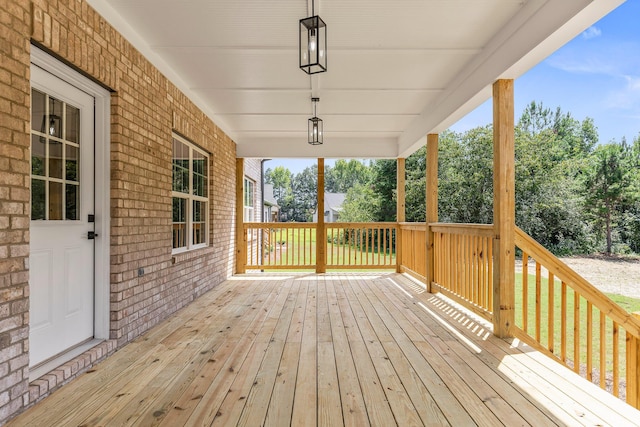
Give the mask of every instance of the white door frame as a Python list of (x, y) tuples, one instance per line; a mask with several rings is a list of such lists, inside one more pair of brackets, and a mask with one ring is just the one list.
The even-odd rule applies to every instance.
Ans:
[(110, 109), (110, 92), (31, 44), (31, 63), (89, 94), (95, 98), (95, 149), (94, 153), (95, 197), (95, 231), (98, 236), (95, 240), (94, 283), (94, 338), (100, 340), (109, 339), (110, 247)]

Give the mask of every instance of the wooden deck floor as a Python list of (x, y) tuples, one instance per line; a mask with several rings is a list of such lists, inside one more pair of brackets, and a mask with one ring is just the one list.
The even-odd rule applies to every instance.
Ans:
[(429, 294), (403, 275), (393, 274), (364, 275), (359, 274), (298, 276), (240, 276), (229, 280), (38, 404), (14, 420), (11, 426), (90, 426), (153, 425), (172, 426), (193, 425), (348, 426), (479, 425), (486, 426), (605, 425), (620, 426), (640, 424), (640, 413), (545, 357), (518, 343), (511, 345), (492, 336), (487, 325), (454, 306), (443, 297)]

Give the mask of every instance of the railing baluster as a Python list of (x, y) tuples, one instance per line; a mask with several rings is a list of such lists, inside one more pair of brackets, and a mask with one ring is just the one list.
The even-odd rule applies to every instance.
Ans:
[(613, 394), (617, 397), (619, 397), (620, 362), (619, 357), (619, 326), (617, 322), (613, 322), (613, 329), (612, 333), (613, 337), (613, 384)]
[(548, 274), (548, 349), (554, 354), (554, 329), (555, 325), (554, 312), (554, 301), (555, 279), (553, 273), (549, 271)]
[(541, 265), (536, 260), (536, 274), (535, 283), (536, 287), (535, 292), (535, 338), (537, 342), (541, 342), (541, 286)]
[(586, 341), (586, 350), (587, 354), (586, 369), (586, 376), (589, 381), (592, 381), (593, 361), (593, 312), (592, 302), (587, 301), (587, 309), (586, 330), (587, 334)]
[(580, 295), (574, 291), (574, 371), (579, 374), (580, 372)]
[(523, 294), (522, 311), (522, 316), (523, 330), (528, 333), (528, 277), (528, 259), (529, 257), (527, 253), (523, 251), (522, 258), (522, 290)]
[(599, 374), (600, 378), (600, 387), (604, 389), (606, 388), (606, 318), (604, 313), (600, 310), (600, 370)]
[(561, 360), (566, 363), (567, 357), (567, 287), (566, 283), (562, 280), (561, 289), (561, 352)]

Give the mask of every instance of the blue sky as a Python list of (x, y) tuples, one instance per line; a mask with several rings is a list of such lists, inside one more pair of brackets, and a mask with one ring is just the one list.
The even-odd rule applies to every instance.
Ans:
[[(619, 141), (624, 137), (630, 142), (640, 134), (640, 23), (640, 0), (629, 0), (515, 81), (515, 114), (517, 120), (526, 105), (535, 100), (554, 110), (559, 106), (563, 112), (570, 112), (573, 117), (579, 120), (592, 117), (598, 129), (600, 144), (614, 140)], [(492, 123), (492, 108), (490, 99), (450, 128), (459, 132)], [(282, 164), (296, 174), (316, 161), (312, 160), (275, 159), (265, 164), (266, 169)], [(333, 163), (327, 159), (327, 164)]]

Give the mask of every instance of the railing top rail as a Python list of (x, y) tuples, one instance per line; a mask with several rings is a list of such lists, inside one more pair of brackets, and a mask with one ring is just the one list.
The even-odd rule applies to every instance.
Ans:
[(636, 319), (632, 314), (627, 312), (603, 293), (592, 285), (567, 265), (556, 257), (522, 230), (516, 226), (515, 239), (516, 246), (540, 263), (558, 278), (579, 293), (593, 305), (621, 326), (628, 332), (636, 337), (640, 337), (640, 320)]
[(432, 231), (437, 232), (453, 234), (476, 235), (487, 237), (493, 237), (494, 233), (494, 227), (490, 224), (475, 224), (453, 223), (430, 223), (429, 225)]
[(314, 229), (317, 227), (317, 223), (305, 223), (283, 222), (248, 222), (243, 224), (244, 230), (253, 229), (304, 229), (302, 228), (310, 229)]
[(325, 228), (397, 228), (397, 222), (334, 222), (332, 223), (325, 223)]
[(426, 232), (427, 228), (427, 226), (426, 222), (418, 223), (411, 223), (403, 222), (398, 224), (399, 228), (399, 229), (409, 231), (421, 231)]

